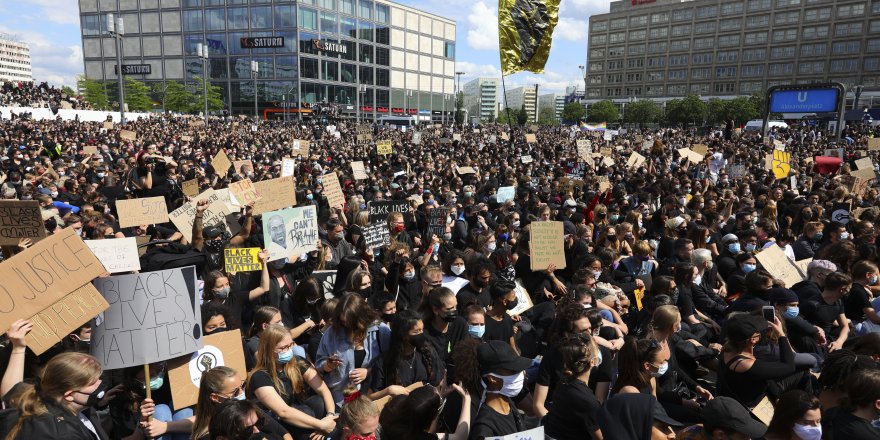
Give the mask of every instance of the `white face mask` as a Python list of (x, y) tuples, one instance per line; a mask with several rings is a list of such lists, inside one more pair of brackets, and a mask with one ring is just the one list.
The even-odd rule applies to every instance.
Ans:
[[(512, 398), (520, 394), (523, 388), (525, 376), (523, 371), (517, 374), (506, 376), (504, 376), (491, 373), (489, 375), (503, 380), (503, 384), (501, 389), (497, 391), (486, 391), (488, 392), (500, 394)], [(487, 384), (483, 383), (485, 389)]]
[(485, 247), (488, 252), (493, 252), (496, 250), (496, 246), (497, 246), (496, 242), (490, 242), (486, 244)]
[(814, 426), (803, 425), (795, 423), (793, 426), (793, 431), (800, 439), (805, 440), (820, 440), (822, 437), (822, 425)]
[(450, 266), (451, 271), (454, 275), (459, 276), (465, 271), (465, 266), (463, 265), (452, 265), (454, 266)]

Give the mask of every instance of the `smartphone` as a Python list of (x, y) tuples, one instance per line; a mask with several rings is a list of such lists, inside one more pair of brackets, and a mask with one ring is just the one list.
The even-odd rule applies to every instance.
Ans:
[(769, 322), (775, 322), (776, 320), (775, 311), (773, 306), (763, 306), (762, 308), (762, 312), (765, 319)]

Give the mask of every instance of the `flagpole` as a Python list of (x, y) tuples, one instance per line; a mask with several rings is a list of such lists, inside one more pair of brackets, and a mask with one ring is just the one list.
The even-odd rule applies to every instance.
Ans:
[(501, 81), (502, 79), (502, 88), (504, 96), (504, 101), (505, 109), (507, 116), (508, 124), (511, 134), (508, 139), (510, 146), (514, 145), (513, 144), (513, 130), (511, 122), (510, 115), (506, 91), (506, 86), (504, 78), (506, 77), (502, 69)]

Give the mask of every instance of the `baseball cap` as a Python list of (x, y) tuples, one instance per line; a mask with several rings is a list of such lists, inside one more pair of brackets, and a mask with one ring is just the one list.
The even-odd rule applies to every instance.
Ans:
[(485, 374), (500, 369), (505, 369), (519, 372), (527, 369), (533, 363), (530, 359), (523, 357), (517, 355), (508, 343), (496, 340), (491, 340), (477, 347), (477, 358), (481, 374)]
[(209, 239), (214, 239), (222, 235), (223, 231), (222, 229), (216, 226), (209, 226), (204, 228), (202, 233), (204, 238)]
[(704, 432), (708, 433), (717, 428), (732, 430), (752, 438), (760, 438), (764, 436), (767, 430), (767, 426), (760, 422), (752, 418), (748, 410), (735, 400), (729, 397), (723, 396), (719, 396), (707, 402), (706, 406), (702, 410), (702, 416), (704, 423)]
[(773, 305), (790, 303), (791, 302), (799, 302), (799, 298), (795, 292), (789, 289), (785, 288), (773, 288), (768, 291), (770, 303)]
[(731, 234), (727, 234), (722, 237), (722, 244), (725, 244), (734, 241), (738, 241), (739, 239), (735, 234), (729, 233)]
[(761, 317), (745, 313), (741, 313), (731, 317), (726, 323), (723, 329), (727, 339), (734, 341), (743, 341), (748, 339), (756, 333), (762, 332), (768, 325), (766, 321)]

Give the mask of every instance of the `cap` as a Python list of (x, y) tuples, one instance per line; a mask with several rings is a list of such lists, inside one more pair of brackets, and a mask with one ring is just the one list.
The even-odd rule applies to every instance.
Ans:
[(799, 302), (799, 298), (795, 292), (789, 289), (785, 288), (773, 288), (769, 290), (769, 295), (770, 303), (773, 305), (790, 303), (791, 302)]
[(669, 416), (664, 407), (659, 402), (655, 402), (653, 410), (653, 416), (654, 420), (658, 421), (670, 426), (675, 427), (682, 427), (685, 425)]
[(223, 232), (222, 229), (216, 226), (209, 226), (204, 228), (202, 234), (204, 238), (209, 239), (214, 239), (222, 235)]
[(677, 228), (683, 224), (685, 220), (681, 217), (677, 216), (666, 220), (666, 227), (673, 229)]
[(812, 272), (816, 269), (821, 269), (833, 272), (837, 272), (837, 267), (835, 263), (827, 260), (814, 260), (808, 264), (807, 273)]
[(722, 237), (722, 244), (725, 244), (734, 241), (738, 241), (739, 239), (737, 235), (730, 233), (732, 234), (727, 234)]
[(741, 313), (729, 318), (724, 327), (724, 333), (727, 339), (734, 341), (743, 341), (748, 339), (756, 333), (762, 332), (768, 325), (766, 321), (761, 317), (745, 313)]
[(710, 432), (716, 428), (732, 430), (751, 438), (760, 438), (764, 436), (767, 430), (767, 426), (760, 422), (752, 418), (748, 410), (735, 400), (729, 397), (723, 396), (719, 396), (707, 402), (706, 406), (702, 410), (702, 415), (705, 431)]
[(577, 202), (575, 200), (571, 199), (567, 199), (564, 203), (564, 206), (569, 207), (575, 207), (577, 206)]
[(484, 374), (500, 369), (505, 369), (518, 372), (526, 370), (532, 363), (530, 359), (518, 356), (507, 342), (496, 340), (491, 340), (477, 347), (477, 358), (480, 370)]

